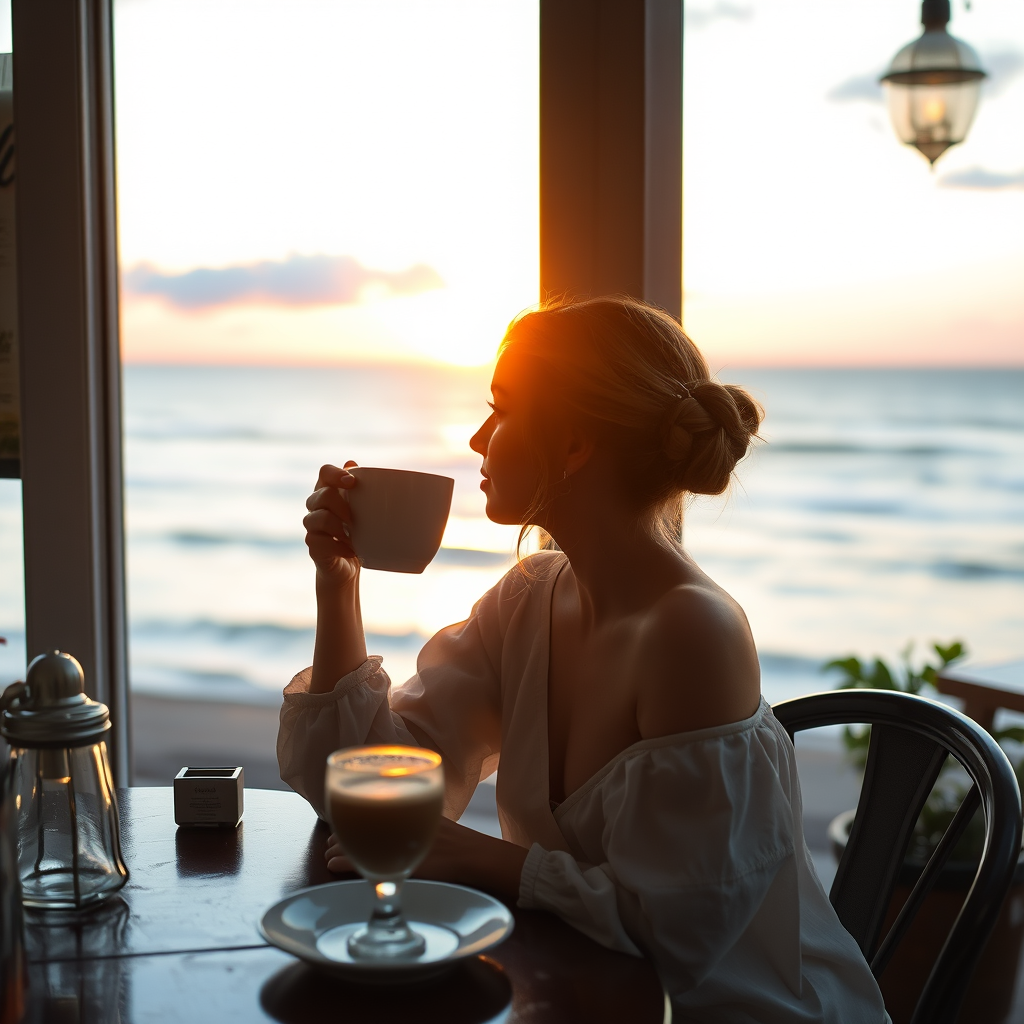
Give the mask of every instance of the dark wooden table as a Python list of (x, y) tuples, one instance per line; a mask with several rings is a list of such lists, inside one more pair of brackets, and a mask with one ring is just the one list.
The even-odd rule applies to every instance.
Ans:
[(192, 1024), (272, 1021), (300, 1024), (386, 1024), (410, 1022), (448, 1024), (591, 1022), (664, 1022), (666, 999), (649, 962), (608, 951), (549, 914), (515, 909), (515, 931), (505, 943), (432, 982), (384, 987), (355, 985), (322, 974), (262, 941), (256, 926), (265, 908), (295, 889), (332, 880), (322, 858), (328, 831), (302, 799), (292, 793), (247, 790), (243, 823), (234, 830), (177, 829), (173, 820), (171, 789), (128, 789), (120, 792), (123, 850), (132, 877), (118, 898), (87, 918), (31, 914), (27, 926), (30, 1024)]

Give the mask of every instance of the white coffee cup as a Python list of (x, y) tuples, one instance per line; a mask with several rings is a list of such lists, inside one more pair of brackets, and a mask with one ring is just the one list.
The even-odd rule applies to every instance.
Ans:
[(352, 510), (352, 521), (349, 530), (351, 544), (364, 568), (410, 573), (422, 573), (439, 549), (450, 508), (454, 482), (450, 477), (417, 472), (359, 466), (348, 470), (357, 480), (356, 487), (341, 490)]

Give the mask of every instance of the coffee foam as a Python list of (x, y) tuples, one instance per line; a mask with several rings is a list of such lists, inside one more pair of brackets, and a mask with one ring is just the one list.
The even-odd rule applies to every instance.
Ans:
[(440, 787), (439, 780), (431, 775), (415, 775), (382, 778), (378, 776), (350, 776), (333, 780), (329, 788), (330, 796), (348, 802), (384, 801), (391, 802), (415, 802), (434, 797)]

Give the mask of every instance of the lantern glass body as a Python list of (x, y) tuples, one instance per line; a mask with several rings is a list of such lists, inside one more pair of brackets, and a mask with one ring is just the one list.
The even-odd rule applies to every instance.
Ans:
[(105, 742), (65, 748), (12, 748), (11, 753), (15, 797), (18, 809), (18, 860), (24, 905), (36, 909), (78, 910), (90, 908), (109, 898), (123, 886), (129, 875), (121, 857), (117, 808)]
[(980, 82), (985, 76), (976, 53), (969, 45), (951, 35), (943, 28), (931, 28), (898, 52), (882, 80), (887, 90), (889, 112), (895, 130), (901, 141), (918, 149), (933, 164), (948, 148), (963, 141), (974, 119), (980, 96)]
[(980, 80), (942, 84), (906, 84), (898, 82), (886, 82), (889, 112), (895, 130), (901, 141), (917, 148), (932, 164), (950, 147), (963, 141), (973, 121), (979, 101)]

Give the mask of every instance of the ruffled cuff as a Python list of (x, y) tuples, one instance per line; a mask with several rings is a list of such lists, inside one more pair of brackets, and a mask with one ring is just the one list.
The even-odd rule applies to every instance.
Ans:
[(546, 850), (535, 842), (530, 848), (522, 869), (520, 881), (519, 894), (517, 905), (523, 909), (540, 909), (535, 893), (538, 876)]
[(581, 932), (606, 947), (635, 956), (642, 956), (641, 951), (627, 932), (619, 915), (616, 887), (607, 873), (599, 867), (575, 861), (566, 851), (548, 851), (535, 842), (530, 848), (521, 872), (518, 906), (523, 909), (539, 909), (553, 912)]
[(313, 709), (326, 707), (340, 700), (352, 690), (382, 672), (382, 656), (370, 656), (362, 665), (340, 678), (332, 690), (324, 693), (310, 693), (309, 688), (311, 681), (312, 667), (308, 667), (295, 675), (283, 691), (285, 705), (306, 709)]

